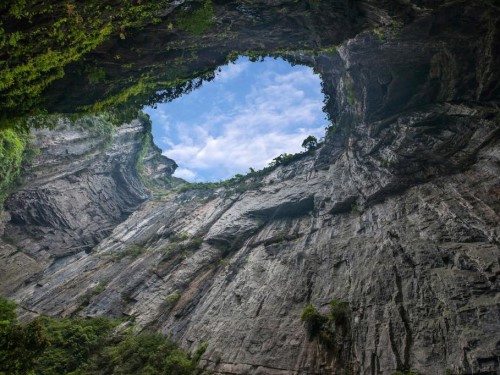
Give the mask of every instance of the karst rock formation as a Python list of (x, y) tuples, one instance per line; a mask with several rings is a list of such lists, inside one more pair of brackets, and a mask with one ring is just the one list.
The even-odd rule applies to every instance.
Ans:
[[(138, 329), (150, 328), (170, 336), (189, 352), (203, 343), (209, 344), (199, 364), (217, 374), (387, 374), (409, 370), (424, 374), (498, 374), (500, 367), (500, 8), (496, 1), (320, 1), (311, 12), (315, 2), (262, 0), (214, 2), (218, 32), (195, 36), (150, 28), (120, 41), (110, 41), (80, 64), (91, 62), (106, 67), (108, 78), (118, 80), (124, 72), (105, 62), (119, 52), (123, 64), (133, 60), (143, 69), (164, 70), (182, 39), (198, 56), (185, 64), (189, 74), (217, 68), (230, 53), (256, 50), (279, 54), (291, 62), (312, 66), (322, 77), (328, 115), (332, 122), (322, 146), (266, 174), (250, 177), (236, 187), (201, 190), (181, 190), (154, 182), (172, 175), (177, 165), (152, 144), (148, 119), (135, 119), (106, 135), (91, 131), (80, 121), (60, 120), (56, 128), (33, 130), (34, 145), (42, 151), (25, 173), (25, 185), (7, 198), (0, 226), (0, 291), (18, 302), (25, 320), (39, 315), (131, 317)], [(90, 86), (77, 77), (81, 70), (75, 63), (74, 72), (50, 86), (45, 95), (47, 107), (64, 112), (103, 98), (106, 84)], [(346, 320), (335, 331), (332, 344), (310, 335), (300, 317), (305, 306), (312, 305), (326, 315), (332, 300), (347, 302)]]

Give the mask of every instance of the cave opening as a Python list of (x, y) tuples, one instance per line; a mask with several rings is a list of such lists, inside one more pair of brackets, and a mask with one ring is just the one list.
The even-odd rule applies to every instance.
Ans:
[(281, 58), (266, 57), (258, 60), (241, 55), (236, 61), (218, 68), (214, 80), (204, 83), (201, 87), (170, 102), (161, 103), (144, 109), (151, 119), (155, 144), (162, 149), (164, 155), (174, 160), (179, 166), (174, 175), (190, 182), (216, 182), (265, 167), (279, 155), (303, 152), (302, 143), (309, 135), (319, 140), (324, 136), (328, 121), (323, 109), (325, 101), (320, 76), (310, 67), (303, 65), (293, 65)]

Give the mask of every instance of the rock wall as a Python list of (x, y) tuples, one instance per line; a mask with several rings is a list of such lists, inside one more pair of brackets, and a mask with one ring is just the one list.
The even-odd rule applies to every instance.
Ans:
[[(171, 176), (177, 165), (159, 153), (159, 149), (152, 143), (148, 120), (136, 120), (117, 129), (103, 117), (87, 117), (73, 122), (62, 117), (53, 130), (35, 130), (32, 134), (33, 141), (30, 146), (37, 155), (23, 177), (23, 188), (9, 197), (4, 204), (8, 218), (4, 219), (3, 242), (15, 244), (15, 248), (2, 248), (3, 255), (11, 253), (15, 255), (3, 268), (2, 287), (10, 290), (31, 276), (33, 282), (39, 275), (33, 274), (66, 257), (83, 252), (88, 252), (111, 232), (116, 225), (124, 220), (150, 196), (137, 172), (138, 158), (142, 151), (143, 179), (153, 180), (163, 176)], [(18, 264), (14, 268), (12, 262)]]
[[(80, 251), (68, 251), (66, 236), (50, 235), (61, 230), (79, 239), (80, 226), (65, 225), (50, 210), (44, 223), (48, 233), (34, 238), (36, 215), (28, 216), (24, 195), (43, 193), (43, 183), (21, 191), (9, 200), (7, 208), (13, 218), (4, 231), (14, 239), (22, 257), (44, 254), (39, 245), (50, 237), (53, 257), (68, 255), (12, 287), (10, 282), (3, 282), (3, 291), (19, 301), (27, 317), (39, 314), (128, 316), (138, 327), (158, 330), (175, 338), (186, 350), (194, 350), (202, 343), (209, 343), (200, 363), (207, 369), (222, 374), (391, 374), (397, 370), (431, 374), (497, 374), (500, 370), (500, 217), (500, 164), (499, 71), (500, 61), (499, 9), (493, 2), (458, 3), (433, 11), (424, 11), (406, 26), (391, 24), (374, 32), (364, 32), (332, 51), (317, 56), (291, 52), (290, 58), (313, 65), (322, 75), (328, 111), (333, 124), (323, 147), (264, 176), (247, 180), (244, 186), (207, 191), (166, 192), (142, 203), (148, 198), (130, 166), (132, 158), (121, 146), (119, 166), (130, 165), (122, 175), (127, 205), (118, 212), (131, 211), (130, 216), (116, 215), (97, 226), (110, 230)], [(311, 303), (326, 315), (332, 299), (348, 302), (348, 323), (336, 332), (331, 346), (309, 336), (300, 318), (303, 308)], [(73, 196), (65, 179), (56, 179), (61, 203)], [(93, 158), (87, 177), (74, 182), (79, 190), (85, 181), (100, 176)], [(88, 201), (100, 207), (104, 199), (96, 193)], [(4, 250), (7, 263), (16, 255)], [(118, 131), (134, 133), (132, 124)], [(36, 212), (47, 210), (41, 203)]]

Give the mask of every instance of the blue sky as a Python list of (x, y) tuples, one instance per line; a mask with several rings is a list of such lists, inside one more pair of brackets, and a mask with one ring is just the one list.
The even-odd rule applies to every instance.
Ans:
[(302, 141), (309, 135), (315, 135), (318, 139), (323, 136), (327, 122), (322, 111), (323, 101), (320, 77), (312, 72), (311, 68), (303, 66), (293, 66), (281, 59), (266, 58), (263, 62), (251, 62), (245, 57), (240, 57), (236, 62), (221, 67), (214, 80), (206, 83), (200, 88), (169, 103), (158, 104), (156, 109), (147, 106), (144, 111), (150, 115), (153, 125), (154, 142), (163, 150), (164, 155), (176, 161), (179, 167), (174, 175), (189, 181), (217, 181), (229, 178), (238, 173), (246, 174), (251, 167), (257, 170), (263, 168), (275, 157), (283, 153), (293, 153), (301, 151)]

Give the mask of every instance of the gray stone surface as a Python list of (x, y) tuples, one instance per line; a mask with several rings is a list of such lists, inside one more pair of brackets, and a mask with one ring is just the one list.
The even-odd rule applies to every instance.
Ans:
[[(102, 150), (84, 158), (91, 167), (70, 186), (63, 162), (30, 190), (22, 190), (9, 199), (10, 222), (4, 231), (12, 235), (15, 245), (1, 243), (2, 260), (17, 265), (26, 257), (57, 259), (48, 266), (33, 266), (33, 277), (2, 284), (2, 291), (14, 297), (25, 310), (25, 319), (38, 314), (96, 316), (129, 316), (140, 329), (148, 327), (172, 336), (187, 350), (194, 351), (200, 343), (209, 343), (200, 364), (219, 374), (388, 374), (405, 369), (427, 374), (497, 374), (500, 370), (500, 188), (499, 49), (498, 8), (491, 2), (452, 5), (435, 12), (425, 13), (385, 40), (368, 31), (341, 45), (336, 53), (296, 57), (315, 64), (330, 98), (326, 108), (336, 125), (321, 148), (248, 184), (248, 190), (227, 188), (211, 191), (169, 192), (145, 201), (148, 196), (128, 163), (134, 155), (120, 134), (115, 156), (103, 159), (110, 151)], [(310, 341), (300, 317), (303, 308), (310, 303), (326, 314), (332, 298), (349, 302), (349, 324), (345, 334), (335, 336), (336, 348), (330, 349), (315, 339)], [(62, 207), (76, 199), (68, 186), (89, 192), (103, 170), (112, 171), (111, 164), (120, 166), (126, 205), (114, 215), (105, 194), (114, 194), (117, 179), (99, 183), (102, 193), (79, 193), (77, 211)], [(84, 199), (103, 210), (97, 227), (110, 229), (103, 237), (94, 237), (90, 252), (68, 251), (68, 238), (84, 239), (78, 231), (83, 223), (84, 233), (96, 233)], [(45, 233), (35, 238), (36, 217), (23, 204), (32, 198), (44, 218)], [(44, 200), (44, 186), (50, 183), (58, 192)], [(87, 143), (71, 152), (90, 155)], [(50, 240), (53, 253), (41, 248), (41, 243)], [(136, 134), (133, 124), (118, 131)], [(73, 136), (69, 130), (63, 133), (66, 144)], [(85, 163), (78, 156), (71, 164)], [(13, 255), (12, 246), (21, 251)]]

